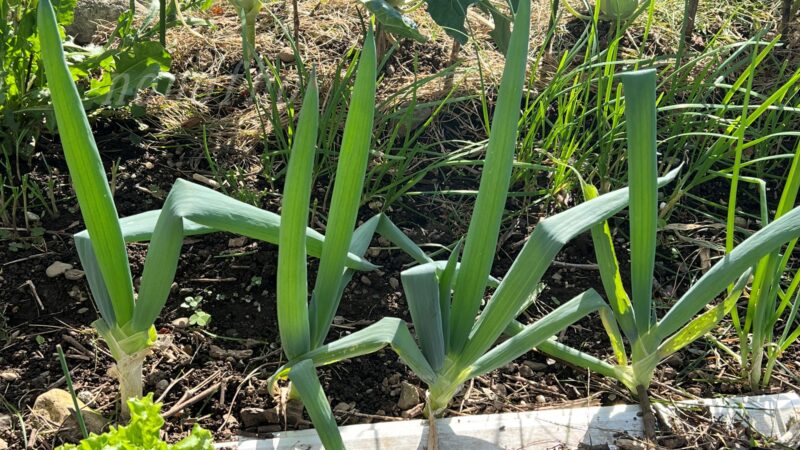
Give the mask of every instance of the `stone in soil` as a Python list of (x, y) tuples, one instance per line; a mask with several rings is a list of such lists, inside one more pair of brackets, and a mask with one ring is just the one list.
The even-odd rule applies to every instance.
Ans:
[[(83, 437), (80, 428), (75, 418), (73, 400), (69, 392), (61, 389), (52, 389), (40, 395), (35, 401), (31, 414), (35, 422), (42, 429), (56, 428), (59, 435), (66, 440), (78, 441)], [(82, 401), (78, 400), (78, 404), (84, 419), (87, 429), (91, 433), (100, 434), (107, 423), (105, 418), (97, 412), (87, 407)]]
[(398, 407), (403, 410), (406, 410), (415, 406), (420, 403), (420, 396), (417, 388), (409, 383), (405, 381), (401, 383), (400, 397), (398, 401)]
[(59, 261), (57, 261), (48, 266), (45, 272), (48, 278), (54, 278), (61, 275), (66, 273), (67, 271), (72, 269), (74, 267), (70, 264)]
[(120, 15), (124, 12), (129, 9), (129, 0), (78, 0), (74, 10), (74, 18), (72, 23), (66, 27), (67, 34), (73, 36), (76, 43), (80, 45), (89, 44), (97, 32), (99, 24), (116, 23)]

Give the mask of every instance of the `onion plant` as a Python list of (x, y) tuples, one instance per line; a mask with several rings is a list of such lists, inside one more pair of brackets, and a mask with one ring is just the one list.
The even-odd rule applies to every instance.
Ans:
[[(181, 180), (177, 181), (171, 190), (162, 209), (119, 219), (93, 134), (65, 60), (59, 32), (50, 0), (41, 0), (38, 10), (42, 56), (64, 154), (87, 230), (73, 236), (100, 318), (92, 324), (108, 345), (116, 364), (124, 410), (127, 398), (142, 396), (142, 363), (156, 339), (154, 324), (165, 304), (174, 278), (181, 247), (185, 236), (221, 231), (231, 232), (275, 244), (279, 241), (280, 216), (233, 199), (210, 189)], [(150, 241), (138, 295), (134, 291), (125, 243)], [(301, 234), (307, 242), (306, 249), (313, 256), (321, 256), (324, 236), (307, 227)], [(357, 256), (346, 252), (341, 258), (349, 269), (367, 270), (376, 268)]]
[[(447, 261), (428, 261), (401, 272), (401, 278), (417, 337), (413, 337), (404, 321), (387, 317), (364, 329), (320, 346), (349, 274), (338, 262), (347, 247), (355, 254), (365, 251), (372, 228), (380, 226), (380, 220), (369, 221), (350, 235), (356, 212), (351, 208), (347, 222), (331, 213), (314, 291), (308, 305), (303, 242), (297, 238), (307, 219), (314, 136), (304, 134), (315, 130), (316, 90), (312, 82), (307, 91), (287, 174), (279, 254), (278, 305), (281, 334), (288, 362), (276, 372), (271, 381), (288, 376), (303, 400), (326, 448), (344, 448), (329, 406), (313, 368), (370, 353), (389, 345), (428, 387), (427, 412), (431, 419), (443, 413), (464, 382), (504, 365), (596, 310), (613, 333), (612, 311), (593, 289), (582, 293), (533, 324), (525, 326), (515, 320), (536, 298), (539, 282), (556, 254), (570, 239), (600, 223), (626, 206), (629, 193), (627, 189), (614, 191), (540, 222), (501, 282), (490, 277), (511, 176), (527, 57), (531, 3), (521, 1), (507, 56), (476, 203), (463, 248), (458, 244)], [(340, 199), (359, 195), (368, 145), (374, 92), (374, 44), (370, 33), (366, 40), (345, 133), (333, 198), (334, 208), (344, 204)], [(355, 139), (350, 133), (363, 132), (360, 153), (353, 157)], [(480, 311), (487, 284), (496, 288), (484, 309)], [(515, 336), (497, 344), (504, 331)], [(368, 114), (352, 115), (363, 106)], [(404, 249), (415, 253), (409, 240)], [(668, 177), (658, 180), (663, 184), (672, 179)], [(418, 254), (417, 261), (428, 259)]]
[[(720, 342), (715, 342), (739, 359), (752, 390), (756, 391), (768, 386), (774, 369), (784, 351), (800, 337), (800, 325), (796, 324), (799, 302), (800, 272), (793, 266), (792, 255), (796, 242), (796, 237), (783, 248), (774, 248), (759, 261), (754, 270), (752, 286), (743, 323), (737, 309), (732, 309), (732, 320), (739, 338), (740, 350), (738, 355)], [(760, 190), (761, 214), (761, 225), (767, 225), (770, 221), (766, 199), (766, 184), (762, 179), (740, 176), (741, 160), (740, 154), (736, 159), (732, 174), (731, 199), (729, 203), (731, 211), (728, 222), (728, 245), (732, 246), (734, 230), (737, 188), (739, 180), (756, 184)], [(795, 150), (794, 158), (784, 184), (781, 196), (772, 220), (778, 220), (791, 211), (796, 203), (800, 180), (800, 143)], [(739, 155), (742, 146), (738, 145)]]
[[(548, 341), (537, 348), (553, 356), (620, 381), (639, 397), (645, 416), (645, 432), (651, 436), (654, 432), (654, 418), (649, 408), (647, 391), (657, 367), (664, 359), (712, 330), (734, 307), (745, 287), (754, 266), (766, 255), (775, 254), (783, 244), (800, 236), (800, 208), (790, 209), (793, 196), (779, 218), (751, 236), (726, 255), (693, 284), (679, 300), (659, 320), (655, 314), (652, 290), (658, 226), (658, 206), (656, 168), (656, 74), (653, 69), (622, 74), (621, 78), (625, 94), (629, 184), (631, 192), (628, 221), (630, 225), (630, 276), (631, 296), (625, 290), (608, 223), (600, 223), (592, 228), (592, 238), (604, 288), (616, 324), (606, 327), (617, 362), (609, 363), (558, 342)], [(596, 201), (597, 190), (593, 186), (584, 184), (584, 192), (589, 204)], [(712, 302), (727, 289), (727, 293), (722, 301), (703, 311)], [(627, 338), (630, 348), (626, 349), (623, 337)]]

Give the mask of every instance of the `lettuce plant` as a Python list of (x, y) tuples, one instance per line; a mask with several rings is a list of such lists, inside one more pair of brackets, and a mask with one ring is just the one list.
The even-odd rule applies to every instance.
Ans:
[(92, 434), (77, 445), (67, 444), (60, 446), (56, 450), (101, 450), (114, 449), (137, 450), (214, 450), (213, 442), (211, 433), (195, 424), (188, 436), (175, 444), (168, 444), (161, 439), (161, 429), (165, 422), (160, 413), (162, 404), (153, 402), (152, 393), (142, 399), (130, 399), (127, 403), (131, 414), (130, 423), (124, 426), (112, 426), (108, 432), (100, 435)]

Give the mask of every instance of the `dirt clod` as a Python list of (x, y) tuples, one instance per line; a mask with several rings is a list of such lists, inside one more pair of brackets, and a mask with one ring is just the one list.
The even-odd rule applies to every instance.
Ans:
[(405, 381), (401, 383), (400, 396), (398, 403), (398, 407), (403, 410), (406, 410), (415, 406), (420, 403), (420, 397), (418, 389), (413, 385)]
[[(67, 391), (60, 389), (52, 389), (42, 394), (36, 399), (31, 413), (43, 430), (52, 429), (65, 439), (75, 441), (81, 439), (82, 435), (74, 413), (73, 399)], [(103, 416), (87, 407), (82, 401), (78, 400), (78, 404), (88, 431), (92, 433), (101, 433), (106, 424), (106, 420)]]

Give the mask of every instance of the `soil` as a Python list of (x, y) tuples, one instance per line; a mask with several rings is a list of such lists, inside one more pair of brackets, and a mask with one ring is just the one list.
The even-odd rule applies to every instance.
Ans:
[[(177, 442), (196, 422), (213, 432), (216, 441), (234, 440), (237, 434), (266, 437), (279, 430), (309, 427), (307, 418), (291, 423), (281, 420), (248, 428), (243, 425), (243, 409), (276, 407), (265, 381), (282, 362), (275, 310), (276, 246), (223, 234), (185, 239), (173, 292), (156, 324), (160, 343), (145, 363), (145, 390), (164, 403), (166, 439)], [(20, 414), (30, 448), (50, 449), (60, 444), (60, 437), (31, 421), (29, 411), (37, 396), (48, 389), (66, 386), (56, 353), (56, 344), (64, 347), (76, 391), (88, 404), (110, 418), (117, 414), (116, 380), (106, 372), (114, 362), (90, 325), (97, 317), (85, 279), (49, 278), (44, 271), (57, 260), (81, 268), (71, 237), (83, 227), (57, 139), (43, 135), (38, 147), (44, 156), (25, 168), (36, 181), (54, 180), (59, 216), (37, 209), (40, 220), (31, 219), (31, 229), (3, 229), (0, 252), (0, 333), (0, 394), (7, 410)], [(195, 173), (209, 174), (208, 162), (193, 142), (182, 146), (184, 136), (173, 132), (165, 144), (166, 119), (135, 120), (123, 115), (95, 118), (93, 124), (108, 172), (118, 163), (114, 198), (121, 217), (160, 207), (175, 178), (191, 179)], [(456, 396), (447, 415), (472, 414), (635, 402), (622, 385), (531, 351), (510, 365), (473, 380)], [(421, 410), (401, 410), (397, 404), (402, 381), (425, 388), (389, 349), (319, 369), (320, 378), (341, 425), (421, 416)], [(389, 316), (410, 321), (402, 292), (395, 283), (411, 259), (375, 240), (368, 254), (371, 261), (381, 266), (378, 271), (357, 275), (345, 291), (328, 339), (333, 340)], [(664, 363), (651, 389), (654, 398), (672, 400), (747, 392), (734, 361), (702, 339)], [(465, 234), (472, 201), (408, 196), (385, 211), (415, 242), (450, 245)], [(587, 234), (567, 245), (545, 276), (546, 289), (522, 318), (532, 321), (590, 287), (602, 292), (593, 263), (591, 240)], [(702, 269), (701, 249), (667, 230), (660, 235), (656, 301), (667, 307)], [(568, 197), (560, 202), (531, 204), (522, 199), (509, 200), (508, 210), (515, 213), (503, 231), (493, 275), (502, 277), (539, 219), (573, 203)], [(612, 357), (606, 335), (594, 316), (570, 327), (559, 339), (601, 358)], [(745, 441), (747, 437), (708, 431), (715, 426), (699, 419), (676, 446), (713, 448)], [(280, 185), (251, 175), (242, 179), (256, 195), (248, 199), (263, 208), (279, 212)], [(475, 189), (476, 172), (452, 177), (432, 172), (421, 183), (444, 189)], [(255, 143), (248, 152), (215, 153), (214, 159), (225, 167), (257, 166), (259, 146)], [(465, 121), (471, 130), (482, 128), (479, 108), (466, 118), (455, 120), (445, 114), (436, 131), (461, 137)], [(175, 325), (194, 312), (184, 305), (189, 297), (202, 299), (198, 307), (212, 316), (206, 327)], [(141, 275), (147, 244), (130, 244), (129, 253), (133, 277)], [(210, 62), (191, 58), (192, 45), (176, 49), (176, 64), (184, 70)], [(16, 422), (11, 429), (0, 430), (0, 436), (14, 448), (23, 448), (23, 429)], [(447, 53), (438, 43), (422, 61), (434, 73)], [(720, 242), (714, 227), (682, 233), (696, 239)], [(795, 390), (793, 379), (778, 372), (773, 382), (773, 391)], [(619, 255), (626, 255), (625, 223), (614, 223)], [(316, 180), (314, 195), (324, 205), (330, 181), (323, 176)], [(783, 358), (789, 370), (800, 374), (800, 360), (794, 347)], [(349, 46), (338, 42), (323, 50), (341, 55)], [(670, 220), (675, 223), (699, 223), (699, 218), (678, 215)], [(212, 66), (221, 73), (235, 66), (235, 60)], [(370, 203), (362, 209), (362, 220), (378, 212)], [(664, 433), (661, 444), (666, 443), (673, 433)], [(222, 108), (205, 113), (229, 114)], [(624, 280), (629, 270), (622, 258)], [(172, 410), (189, 399), (188, 406)], [(227, 34), (237, 36), (232, 26)]]
[[(309, 427), (306, 419), (297, 424), (273, 423), (245, 430), (240, 419), (242, 408), (274, 408), (276, 399), (267, 391), (266, 380), (282, 362), (276, 320), (274, 283), (277, 258), (276, 246), (222, 234), (185, 239), (174, 290), (156, 326), (162, 343), (145, 364), (145, 392), (155, 392), (166, 410), (212, 386), (213, 393), (169, 416), (165, 428), (169, 441), (179, 440), (196, 422), (213, 432), (218, 441), (234, 439), (237, 434), (266, 437), (278, 429)], [(77, 392), (107, 417), (116, 414), (116, 380), (106, 372), (114, 361), (89, 325), (97, 316), (84, 279), (48, 278), (44, 270), (57, 260), (81, 267), (70, 236), (80, 230), (80, 217), (74, 200), (63, 183), (61, 216), (43, 218), (44, 235), (33, 237), (20, 230), (5, 244), (18, 243), (25, 247), (5, 254), (0, 272), (0, 287), (6, 323), (0, 373), (15, 373), (15, 379), (1, 384), (5, 401), (26, 418), (36, 396), (49, 388), (65, 386), (54, 346), (63, 345)], [(586, 405), (606, 405), (634, 401), (622, 386), (531, 351), (516, 362), (473, 381), (454, 401), (448, 415), (474, 414)], [(401, 381), (423, 386), (389, 349), (320, 369), (320, 378), (342, 425), (410, 416), (397, 406)], [(370, 260), (382, 267), (377, 271), (357, 275), (346, 290), (328, 339), (333, 340), (387, 316), (410, 320), (401, 291), (391, 285), (411, 258), (385, 248), (377, 238), (369, 252)], [(668, 361), (658, 375), (652, 391), (655, 398), (678, 399), (747, 392), (735, 374), (736, 367), (702, 340)], [(118, 160), (121, 167), (114, 196), (121, 216), (159, 207), (171, 181), (188, 174), (174, 168), (185, 157), (130, 145), (119, 152), (102, 154), (108, 165)], [(566, 247), (543, 279), (547, 285), (540, 298), (523, 317), (532, 320), (588, 288), (602, 289), (592, 265), (590, 237), (583, 235)], [(388, 213), (416, 242), (450, 244), (463, 235), (465, 220), (456, 225), (451, 212), (406, 199)], [(553, 211), (528, 207), (520, 201), (509, 201), (509, 210), (524, 211), (504, 232), (494, 275), (502, 277), (538, 218)], [(570, 327), (560, 339), (599, 357), (611, 357), (603, 330), (593, 318)], [(203, 328), (175, 326), (173, 320), (190, 316), (193, 311), (181, 306), (188, 297), (202, 297), (200, 308), (211, 315), (211, 322)], [(657, 270), (662, 283), (690, 267), (671, 257)], [(140, 276), (147, 244), (129, 245), (132, 274)], [(125, 127), (103, 128), (102, 142), (124, 142)], [(50, 142), (53, 156), (48, 159), (53, 171), (65, 173), (57, 143)], [(40, 430), (36, 448), (48, 448), (60, 442), (45, 430)], [(666, 304), (684, 285), (662, 287), (655, 295)], [(261, 207), (278, 211), (277, 193), (266, 193)], [(19, 448), (21, 440), (18, 427), (1, 435)], [(774, 390), (792, 389), (777, 375)], [(672, 243), (669, 235), (662, 235), (664, 252)], [(462, 217), (468, 216), (469, 204), (458, 205)], [(428, 219), (409, 213), (426, 209)], [(789, 356), (786, 364), (797, 369), (795, 357)], [(365, 205), (362, 219), (375, 213)], [(717, 238), (699, 233), (694, 238)], [(35, 426), (28, 422), (29, 437)], [(620, 244), (619, 255), (628, 250)]]

